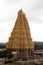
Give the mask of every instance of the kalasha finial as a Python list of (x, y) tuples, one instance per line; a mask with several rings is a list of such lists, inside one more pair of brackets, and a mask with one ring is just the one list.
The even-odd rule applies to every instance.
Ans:
[(22, 13), (22, 9), (20, 9), (18, 13)]
[(21, 8), (18, 12), (18, 15), (24, 15), (24, 13), (22, 9)]

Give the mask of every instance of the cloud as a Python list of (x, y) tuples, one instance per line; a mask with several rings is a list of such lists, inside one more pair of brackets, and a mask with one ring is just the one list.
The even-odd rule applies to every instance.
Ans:
[(43, 18), (42, 20), (43, 14), (43, 0), (37, 0), (37, 3), (35, 4), (34, 5), (31, 9), (30, 14), (29, 14), (31, 19), (30, 20), (30, 21), (34, 22), (33, 21), (37, 23), (39, 23), (43, 22)]
[(1, 39), (0, 37), (0, 42), (2, 42), (6, 41), (4, 42), (8, 41), (8, 37), (9, 37), (12, 30), (14, 24), (16, 20), (18, 11), (22, 8), (24, 12), (25, 13), (30, 25), (32, 37), (34, 41), (38, 41), (39, 40), (43, 41), (43, 35), (42, 37), (43, 33), (42, 29), (43, 27), (43, 0), (0, 0), (0, 35)]
[(11, 21), (7, 22), (2, 22), (4, 23), (0, 22), (0, 42), (7, 42), (9, 37), (10, 37), (10, 34), (13, 28), (14, 24), (14, 22)]
[(43, 9), (43, 0), (38, 0), (37, 4), (35, 4), (33, 8), (34, 8), (35, 11), (42, 11)]
[(34, 42), (35, 41), (41, 41), (42, 43), (43, 39), (43, 32), (42, 27), (43, 29), (43, 23), (40, 23), (36, 24), (38, 23), (33, 23), (31, 22), (30, 24), (31, 36)]
[(33, 22), (39, 22), (37, 23), (43, 22), (43, 19), (39, 19), (41, 18), (42, 15), (43, 17), (43, 0), (1, 0), (0, 3), (0, 19), (1, 23), (3, 21), (14, 21), (16, 19), (18, 10), (20, 10), (22, 8), (24, 12), (25, 12), (28, 19), (29, 20)]

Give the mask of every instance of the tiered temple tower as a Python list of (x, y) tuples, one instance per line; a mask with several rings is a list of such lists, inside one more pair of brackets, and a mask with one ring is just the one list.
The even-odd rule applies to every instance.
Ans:
[(8, 42), (7, 43), (6, 48), (9, 49), (13, 50), (18, 52), (18, 57), (25, 59), (29, 58), (28, 59), (31, 57), (33, 57), (32, 53), (33, 55), (34, 45), (31, 38), (30, 29), (28, 23), (28, 21), (25, 15), (21, 9), (18, 13), (18, 15), (17, 19), (15, 23), (15, 25), (12, 32), (11, 33), (11, 37), (10, 37)]

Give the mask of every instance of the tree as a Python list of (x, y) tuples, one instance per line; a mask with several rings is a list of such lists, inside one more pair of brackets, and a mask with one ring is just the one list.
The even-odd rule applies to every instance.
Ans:
[(6, 58), (12, 58), (14, 56), (12, 55), (10, 50), (2, 50), (4, 51), (0, 52), (0, 58), (5, 58), (5, 64), (6, 62)]

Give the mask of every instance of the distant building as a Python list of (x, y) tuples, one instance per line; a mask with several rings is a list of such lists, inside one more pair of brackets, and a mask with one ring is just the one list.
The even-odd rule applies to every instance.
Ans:
[(15, 25), (12, 32), (11, 33), (11, 38), (10, 36), (8, 43), (7, 41), (6, 48), (9, 49), (14, 50), (18, 52), (18, 57), (22, 58), (26, 58), (33, 57), (34, 49), (34, 44), (33, 44), (30, 32), (30, 27), (29, 29), (28, 21), (25, 15), (21, 9), (18, 13), (18, 15), (17, 19), (15, 23)]

